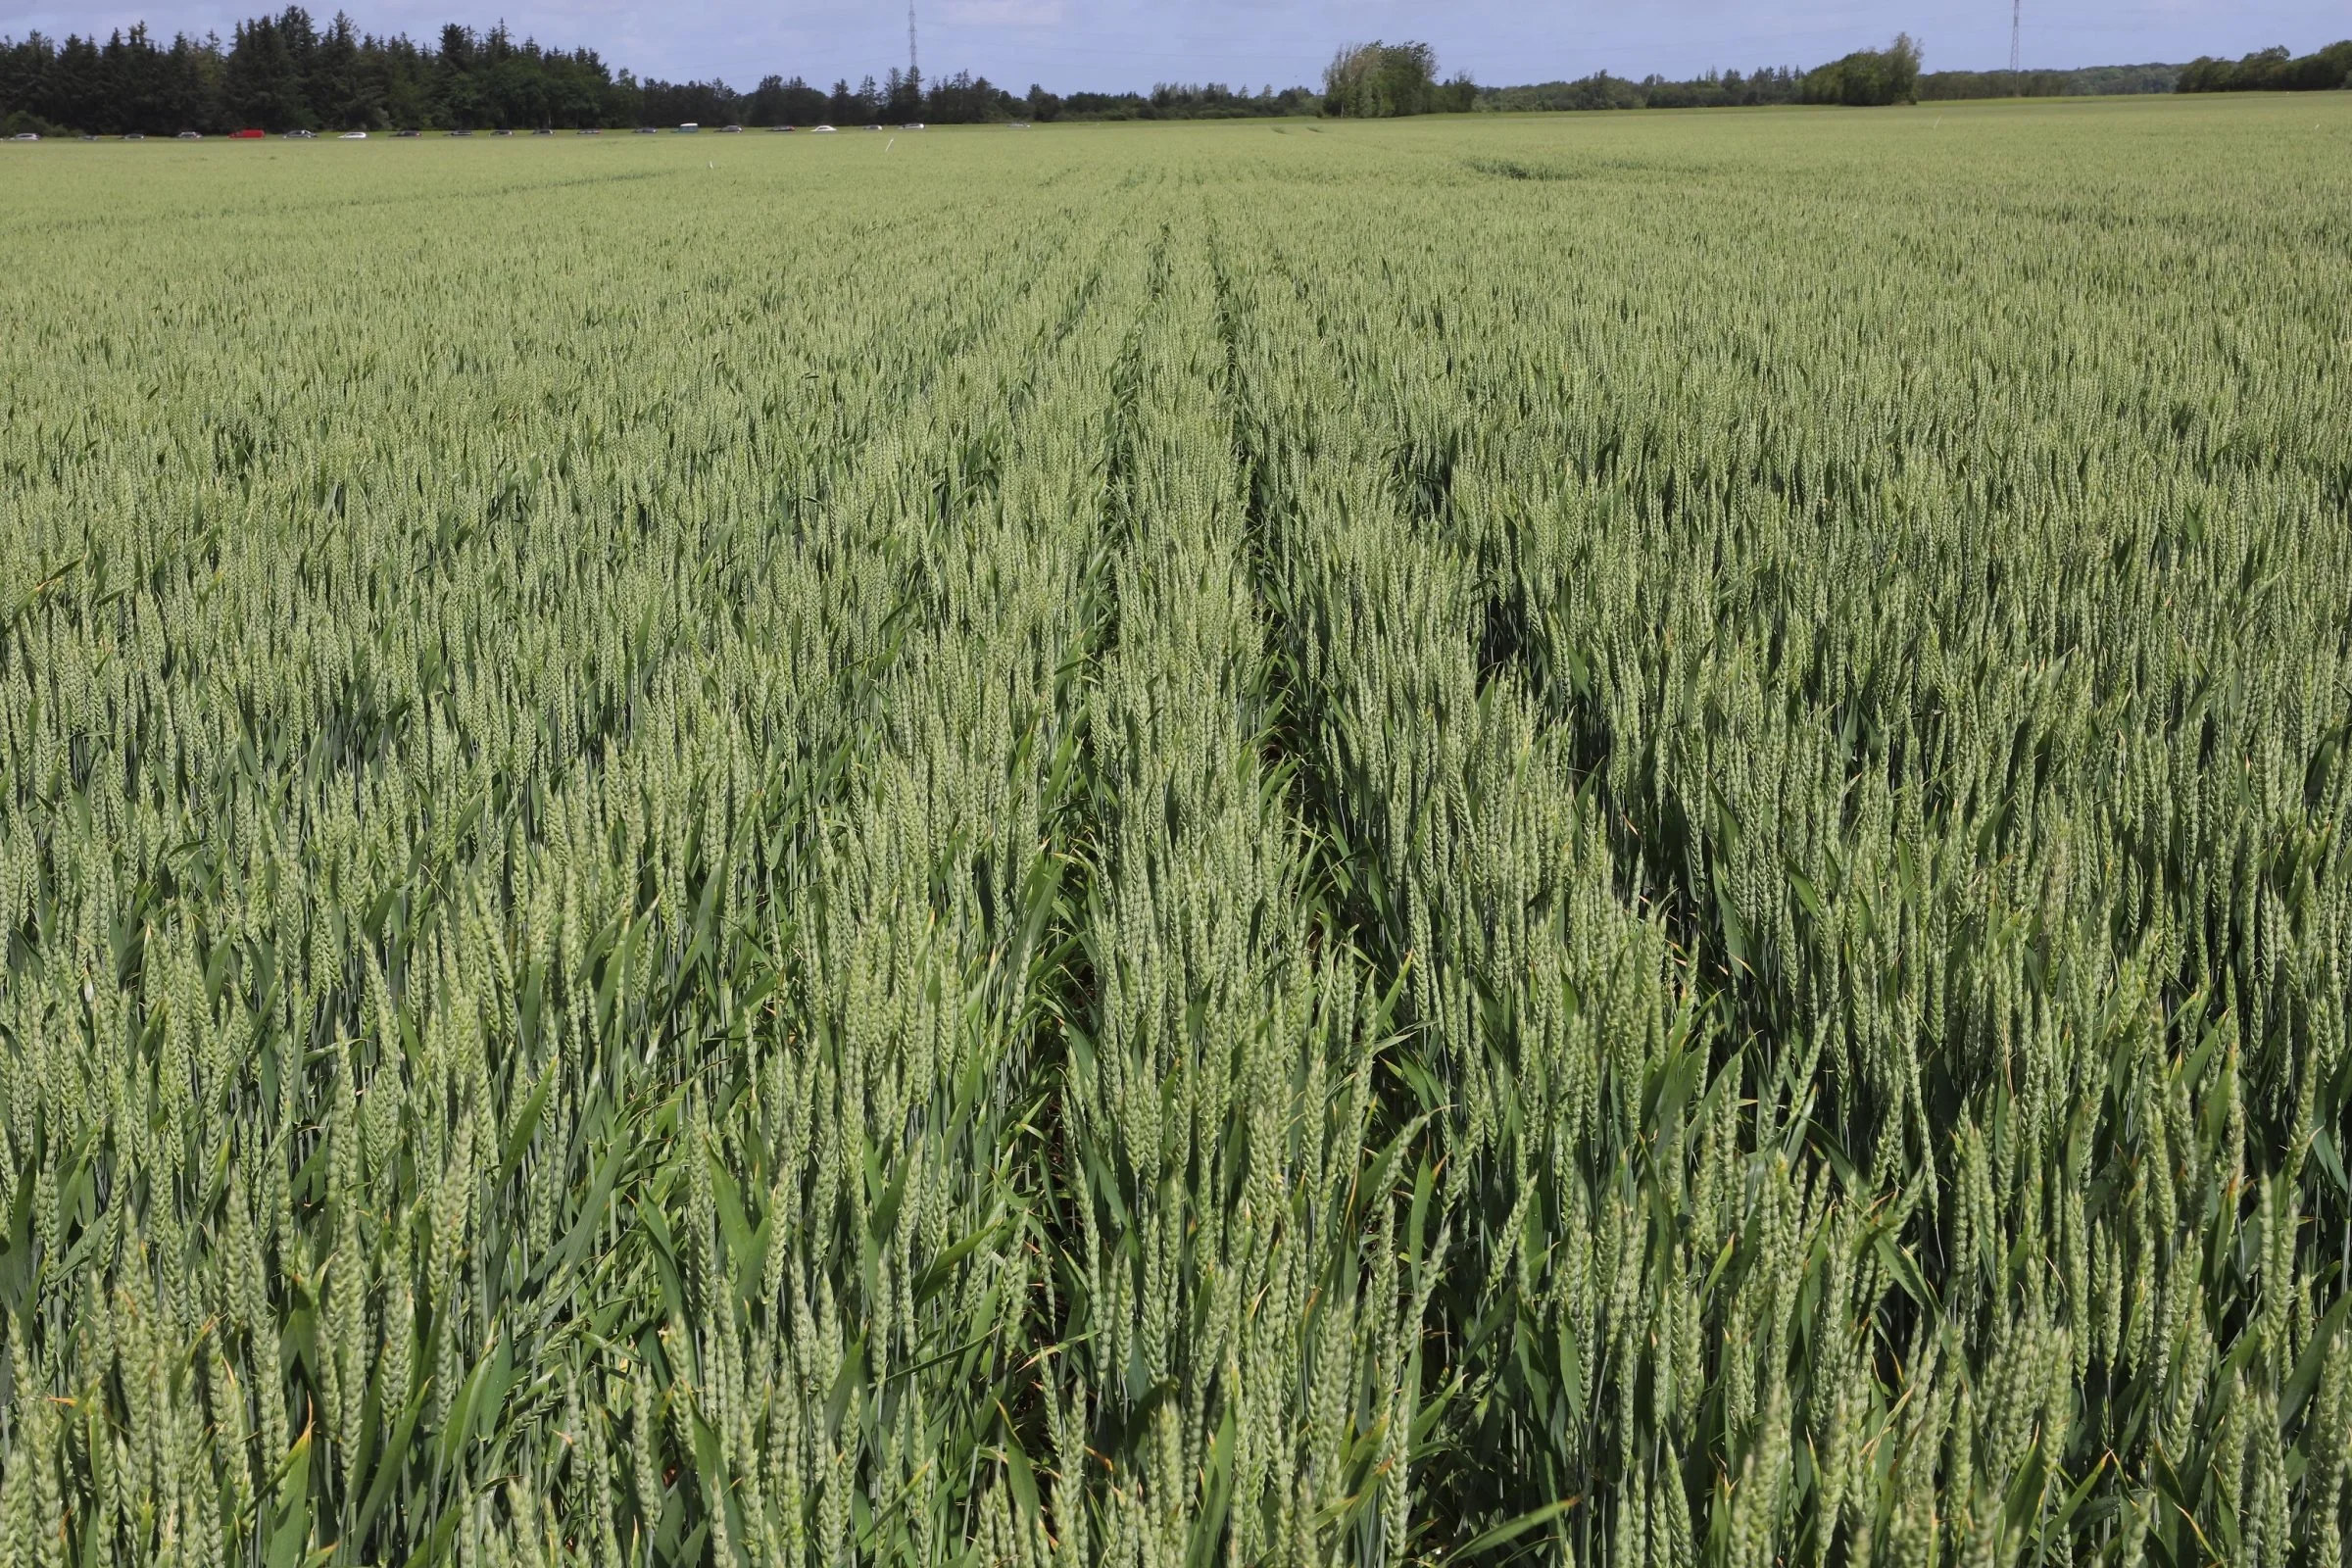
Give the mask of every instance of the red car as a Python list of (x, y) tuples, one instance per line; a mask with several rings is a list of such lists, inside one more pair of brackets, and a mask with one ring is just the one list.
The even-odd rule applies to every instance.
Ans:
[(257, 128), (246, 128), (230, 132), (228, 139), (265, 139), (265, 132)]

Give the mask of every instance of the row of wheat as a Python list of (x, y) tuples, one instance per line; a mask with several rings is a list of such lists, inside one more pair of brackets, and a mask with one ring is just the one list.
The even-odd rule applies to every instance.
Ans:
[(2330, 176), (2271, 126), (2209, 117), (1979, 129), (2033, 174), (2024, 194), (1945, 149), (1826, 118), (1568, 130), (1538, 124), (927, 142), (918, 161), (591, 171), (514, 190), (421, 163), (335, 177), (289, 163), (266, 204), (132, 178), (102, 217), (35, 190), (17, 235), (37, 264), (0, 286), (24, 368), (0, 420), (0, 1564), (1193, 1564), (1544, 1560), (1642, 1565), (2076, 1563), (2339, 1568), (2352, 1490), (2352, 431), (2340, 367), (2346, 304), (2311, 281), (2328, 235), (2265, 199)]

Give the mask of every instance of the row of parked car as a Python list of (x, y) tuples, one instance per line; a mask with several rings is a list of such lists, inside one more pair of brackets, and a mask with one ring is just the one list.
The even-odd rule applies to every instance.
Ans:
[[(225, 140), (263, 140), (267, 133), (258, 129), (243, 129), (227, 133)], [(319, 139), (315, 131), (297, 129), (282, 133), (283, 139), (308, 140)], [(172, 138), (180, 141), (200, 141), (206, 139), (204, 133), (185, 129)], [(44, 139), (39, 133), (24, 132), (6, 138), (16, 142), (37, 142)], [(144, 132), (128, 132), (115, 139), (124, 142), (142, 142), (148, 138)], [(335, 135), (336, 140), (368, 140), (366, 131), (352, 131)], [(106, 138), (90, 133), (82, 133), (74, 139), (83, 142), (97, 142)], [(416, 135), (415, 131), (394, 134)]]
[[(861, 127), (869, 131), (892, 129), (910, 131), (927, 130), (924, 122), (909, 122), (899, 126), (890, 127), (877, 123)], [(695, 134), (706, 128), (695, 122), (684, 122), (673, 128), (679, 134)], [(791, 133), (801, 128), (791, 125), (770, 125), (762, 128), (771, 133)], [(812, 133), (834, 133), (838, 128), (828, 123), (821, 123), (807, 128)], [(716, 133), (742, 133), (745, 128), (737, 123), (714, 128)], [(660, 127), (640, 126), (633, 133), (641, 135), (657, 135), (661, 133)], [(591, 128), (577, 132), (584, 135), (602, 133)], [(462, 131), (450, 133), (454, 135), (467, 134)]]
[[(38, 142), (44, 139), (40, 134), (32, 132), (22, 132), (9, 136), (8, 140), (16, 142)], [(117, 138), (125, 142), (139, 142), (148, 139), (144, 133), (130, 132)], [(184, 131), (177, 134), (176, 140), (204, 140), (201, 133), (193, 131)], [(74, 138), (82, 142), (96, 142), (102, 140), (100, 136), (89, 133), (82, 133)]]
[[(266, 140), (266, 133), (259, 129), (241, 129), (227, 133), (226, 140)], [(281, 132), (281, 140), (319, 140), (318, 133), (304, 128)], [(862, 128), (872, 132), (892, 128), (907, 131), (922, 131), (928, 128), (924, 122), (910, 122), (894, 128), (872, 123)], [(369, 140), (369, 133), (362, 129), (335, 134), (332, 139), (349, 141)], [(673, 128), (675, 134), (698, 134), (704, 127), (695, 122), (684, 122)], [(392, 139), (416, 139), (423, 133), (412, 128), (387, 132)], [(202, 132), (184, 129), (172, 139), (183, 141), (200, 141), (206, 139)], [(22, 132), (8, 138), (17, 142), (37, 142), (43, 139), (38, 133)], [(737, 123), (712, 128), (715, 134), (741, 133), (745, 128)], [(118, 138), (127, 143), (148, 140), (144, 133), (130, 132)], [(837, 128), (829, 123), (808, 127), (810, 133), (834, 133)], [(769, 132), (790, 133), (800, 128), (786, 124), (763, 127)], [(469, 138), (477, 132), (462, 128), (446, 132), (449, 137)], [(585, 137), (604, 134), (600, 127), (584, 127), (574, 133)], [(634, 134), (661, 135), (661, 127), (639, 126)], [(509, 138), (517, 132), (502, 128), (485, 133)], [(539, 128), (529, 133), (535, 136), (554, 136), (553, 128)], [(100, 141), (99, 135), (83, 133), (77, 139), (84, 142)]]

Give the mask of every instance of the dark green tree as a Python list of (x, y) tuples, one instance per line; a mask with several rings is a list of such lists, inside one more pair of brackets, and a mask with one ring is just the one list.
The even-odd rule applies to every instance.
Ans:
[(298, 8), (290, 8), (283, 19), (264, 17), (238, 24), (223, 69), (224, 98), (232, 117), (243, 125), (273, 132), (312, 126), (316, 122), (311, 113), (298, 53), (307, 55), (313, 42), (308, 16)]
[(1384, 118), (1439, 112), (1465, 112), (1473, 106), (1476, 93), (1465, 74), (1440, 87), (1434, 49), (1420, 41), (1390, 45), (1376, 39), (1372, 43), (1343, 47), (1326, 69), (1324, 110), (1329, 115), (1355, 118)]
[(2352, 86), (2352, 38), (2331, 44), (2307, 56), (2295, 57), (2282, 45), (2248, 54), (2236, 62), (2201, 57), (2181, 69), (2177, 90), (2183, 92), (2328, 90)]
[(383, 123), (380, 78), (367, 68), (356, 24), (348, 15), (339, 11), (318, 41), (313, 52), (306, 87), (310, 108), (318, 125), (337, 130), (367, 129)]
[(904, 75), (894, 68), (888, 73), (879, 118), (886, 122), (902, 123), (921, 119), (924, 113), (924, 83), (918, 69), (911, 69)]
[(1916, 102), (1921, 57), (1920, 45), (1909, 34), (1900, 32), (1886, 49), (1857, 51), (1806, 74), (1799, 92), (1801, 102), (1869, 107)]

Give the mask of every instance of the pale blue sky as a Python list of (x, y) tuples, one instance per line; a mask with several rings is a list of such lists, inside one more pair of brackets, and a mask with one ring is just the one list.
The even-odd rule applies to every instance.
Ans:
[[(2007, 62), (2009, 0), (1819, 0), (1815, 3), (1667, 0), (1616, 5), (1450, 0), (917, 0), (925, 73), (969, 69), (1009, 86), (1142, 88), (1159, 80), (1216, 80), (1251, 86), (1315, 81), (1335, 46), (1343, 40), (1423, 38), (1437, 47), (1442, 67), (1494, 84), (1579, 76), (1600, 69), (1635, 77), (1655, 71), (1682, 77), (1715, 67), (1814, 64), (1907, 29), (1924, 41), (1928, 69), (1988, 69)], [(597, 47), (612, 64), (673, 79), (717, 75), (742, 88), (770, 71), (825, 83), (905, 63), (905, 0), (348, 0), (363, 29), (430, 37), (446, 20), (484, 25), (497, 19), (547, 43)], [(2037, 67), (2186, 60), (2202, 53), (2233, 56), (2280, 42), (2301, 53), (2352, 32), (2352, 8), (2342, 0), (2025, 0), (2024, 60)], [(0, 0), (0, 35), (107, 31), (144, 17), (157, 32), (228, 30), (236, 18), (282, 7), (286, 0)], [(317, 0), (315, 16), (332, 15), (334, 0)]]

